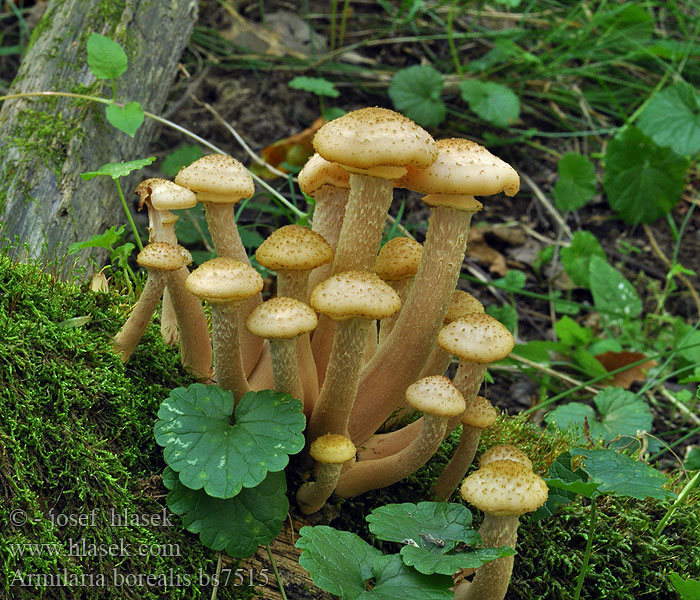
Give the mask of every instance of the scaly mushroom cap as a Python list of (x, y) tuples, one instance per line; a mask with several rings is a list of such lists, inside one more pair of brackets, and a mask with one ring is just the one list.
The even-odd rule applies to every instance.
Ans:
[(426, 194), (482, 196), (497, 194), (503, 191), (510, 197), (518, 193), (520, 182), (518, 174), (509, 164), (492, 154), (484, 147), (470, 140), (461, 138), (451, 138), (437, 141), (438, 155), (434, 163), (427, 168), (416, 168), (411, 165), (407, 167), (407, 174), (395, 182), (396, 187), (403, 187)]
[(444, 324), (448, 324), (461, 317), (473, 313), (484, 313), (484, 308), (480, 301), (470, 294), (461, 290), (455, 290), (452, 295), (450, 304), (444, 320)]
[(251, 311), (246, 320), (246, 328), (254, 335), (268, 339), (290, 339), (312, 331), (316, 328), (318, 321), (317, 315), (309, 305), (295, 299), (286, 297), (277, 297), (264, 302)]
[(326, 160), (316, 152), (307, 162), (298, 175), (298, 183), (302, 192), (313, 197), (318, 190), (325, 185), (329, 185), (333, 187), (340, 188), (349, 189), (349, 173), (339, 165)]
[(477, 396), (472, 401), (469, 406), (462, 415), (461, 422), (466, 425), (480, 429), (484, 429), (491, 426), (498, 419), (498, 412), (493, 406), (489, 400), (481, 396)]
[(392, 179), (402, 175), (407, 165), (425, 168), (432, 164), (437, 155), (435, 142), (429, 134), (411, 120), (398, 113), (384, 108), (370, 107), (353, 111), (325, 124), (316, 134), (313, 141), (315, 150), (326, 160), (339, 164), (352, 172), (365, 172), (370, 175)]
[(212, 154), (201, 158), (180, 170), (175, 178), (175, 183), (196, 192), (198, 200), (206, 202), (225, 204), (234, 204), (242, 199), (251, 197), (254, 193), (254, 184), (251, 176), (244, 166), (231, 156), (220, 154)]
[(310, 270), (333, 261), (334, 253), (332, 249), (321, 235), (305, 227), (297, 225), (287, 225), (273, 232), (258, 248), (255, 254), (256, 259), (260, 264), (273, 271), (286, 270)]
[(526, 466), (509, 460), (502, 460), (490, 464), (479, 469), (466, 478), (460, 489), (462, 497), (482, 511), (496, 516), (519, 515), (534, 511), (547, 501), (548, 491), (546, 482)]
[(406, 401), (415, 409), (428, 414), (441, 417), (448, 417), (457, 416), (465, 412), (466, 404), (463, 396), (447, 377), (441, 376), (430, 376), (418, 380), (407, 388), (405, 393)]
[(445, 326), (439, 331), (437, 341), (442, 348), (463, 360), (470, 362), (484, 364), (494, 362), (505, 358), (511, 351), (515, 343), (512, 335), (504, 325), (494, 318), (486, 314), (473, 313), (457, 319)]
[(388, 241), (381, 249), (377, 257), (374, 269), (374, 271), (383, 281), (397, 281), (415, 276), (422, 256), (422, 245), (414, 240), (406, 237), (397, 237)]
[(139, 211), (147, 199), (150, 199), (152, 206), (157, 210), (165, 211), (190, 208), (196, 206), (196, 194), (189, 189), (168, 180), (161, 178), (150, 178), (143, 181), (136, 187), (134, 191), (139, 197)]
[(164, 242), (153, 242), (144, 247), (137, 256), (137, 263), (144, 268), (166, 271), (174, 271), (180, 269), (185, 263), (185, 259), (182, 253), (183, 247), (174, 245)]
[(479, 461), (479, 467), (482, 468), (492, 463), (503, 460), (508, 460), (522, 464), (532, 470), (532, 463), (528, 456), (523, 451), (512, 445), (499, 445), (491, 448), (483, 453)]
[(341, 464), (350, 460), (355, 456), (356, 448), (351, 440), (342, 435), (329, 433), (318, 438), (310, 444), (309, 451), (311, 457), (319, 463), (330, 464)]
[(346, 271), (335, 275), (317, 285), (311, 293), (310, 304), (316, 310), (335, 320), (343, 320), (358, 317), (369, 319), (382, 319), (390, 316), (399, 310), (401, 306), (400, 297), (389, 285), (385, 283), (375, 274), (362, 271)]
[(248, 265), (230, 258), (218, 257), (205, 262), (189, 274), (186, 281), (186, 287), (194, 295), (211, 303), (223, 303), (241, 301), (261, 291), (263, 287), (263, 280), (257, 271)]

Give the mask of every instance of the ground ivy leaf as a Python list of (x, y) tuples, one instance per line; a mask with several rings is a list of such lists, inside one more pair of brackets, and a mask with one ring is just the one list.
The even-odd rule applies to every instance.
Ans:
[(569, 402), (569, 403), (559, 406), (545, 415), (544, 419), (547, 424), (562, 430), (574, 428), (579, 428), (582, 432), (575, 442), (580, 443), (584, 441), (583, 428), (586, 421), (590, 424), (595, 421), (595, 412), (593, 408), (587, 405), (577, 402)]
[(630, 391), (617, 387), (609, 387), (600, 391), (595, 397), (594, 402), (601, 417), (600, 428), (600, 433), (605, 441), (611, 440), (619, 435), (626, 435), (635, 436), (638, 431), (651, 431), (653, 416), (646, 402)]
[(218, 498), (230, 498), (237, 495), (242, 489), (256, 486), (271, 472), (281, 471), (288, 464), (288, 455), (298, 453), (304, 446), (303, 430), (305, 425), (301, 402), (289, 396), (268, 390), (246, 394), (237, 405), (235, 411), (235, 425), (230, 425), (234, 402), (232, 393), (215, 386), (194, 384), (186, 388), (176, 388), (161, 405), (158, 414), (159, 419), (154, 426), (156, 440), (164, 449), (165, 462), (178, 473), (180, 481), (191, 490), (203, 489), (211, 496)]
[(595, 306), (600, 307), (613, 312), (624, 318), (634, 318), (642, 312), (642, 302), (632, 284), (618, 271), (599, 256), (592, 256), (589, 263), (589, 272), (590, 286)]
[(112, 226), (101, 234), (97, 234), (86, 240), (72, 243), (69, 247), (67, 252), (69, 255), (77, 252), (83, 249), (95, 247), (103, 248), (111, 250), (113, 245), (118, 241), (123, 234), (125, 229), (124, 224), (117, 229), (117, 226)]
[(675, 497), (673, 493), (662, 488), (667, 479), (662, 473), (646, 464), (632, 459), (626, 455), (611, 449), (592, 449), (574, 448), (571, 452), (572, 456), (583, 456), (581, 468), (590, 476), (592, 482), (599, 484), (598, 493), (612, 493), (622, 496), (628, 496), (640, 500), (650, 497), (662, 500)]
[(375, 559), (381, 557), (382, 553), (351, 532), (337, 530), (327, 526), (301, 527), (299, 532), (300, 536), (295, 546), (303, 550), (298, 563), (309, 572), (315, 585), (346, 600), (353, 600), (365, 594), (365, 583), (374, 576), (373, 566)]
[(689, 165), (689, 159), (678, 156), (671, 149), (659, 147), (638, 128), (632, 126), (627, 128), (608, 143), (605, 156), (605, 171), (603, 185), (610, 205), (627, 224), (650, 223), (670, 212), (680, 199), (683, 190), (685, 173)]
[(82, 173), (81, 178), (86, 181), (98, 176), (102, 175), (111, 177), (115, 180), (130, 173), (135, 170), (138, 170), (149, 165), (157, 159), (153, 157), (131, 161), (116, 163), (108, 163), (100, 167), (97, 171)]
[(588, 473), (579, 468), (574, 470), (572, 466), (572, 452), (564, 452), (558, 456), (554, 463), (550, 467), (549, 476), (545, 480), (550, 488), (558, 489), (571, 494), (578, 494), (590, 499), (598, 493), (600, 482), (591, 482)]
[(594, 337), (591, 329), (587, 327), (583, 327), (568, 316), (564, 316), (555, 323), (554, 329), (557, 336), (562, 343), (572, 347), (584, 347), (591, 343)]
[(444, 120), (446, 113), (446, 108), (441, 98), (441, 94), (443, 86), (443, 78), (442, 74), (429, 65), (415, 65), (396, 72), (389, 87), (388, 92), (396, 109), (422, 126), (427, 127), (434, 127)]
[(340, 93), (332, 82), (322, 77), (314, 77), (296, 76), (288, 83), (289, 87), (313, 93), (319, 96), (323, 96), (335, 98), (339, 97)]
[(208, 495), (202, 490), (192, 490), (181, 484), (176, 474), (168, 467), (163, 476), (164, 484), (171, 490), (167, 498), (168, 508), (174, 513), (182, 516), (183, 524), (188, 531), (199, 534), (201, 543), (216, 551), (223, 550), (232, 557), (248, 557), (255, 553), (259, 545), (269, 544), (280, 532), (289, 510), (289, 504), (286, 494), (286, 482), (283, 472), (269, 473), (265, 479), (255, 487), (243, 489), (236, 497), (227, 499), (214, 498)]
[(374, 573), (375, 583), (374, 587), (358, 596), (359, 600), (395, 600), (399, 598), (406, 600), (450, 600), (455, 596), (449, 589), (453, 584), (452, 576), (436, 575), (424, 575), (411, 568), (406, 566), (398, 555), (380, 555), (374, 559)]
[(428, 575), (436, 573), (446, 575), (452, 575), (462, 568), (477, 568), (485, 563), (496, 559), (515, 554), (515, 550), (506, 546), (498, 548), (470, 548), (463, 552), (444, 554), (439, 554), (424, 548), (407, 545), (401, 549), (400, 555), (405, 565), (413, 567), (421, 573)]
[(108, 121), (117, 129), (125, 133), (131, 137), (133, 137), (143, 122), (144, 120), (144, 113), (139, 102), (132, 101), (121, 107), (116, 104), (111, 104), (106, 107), (106, 116)]
[(675, 572), (670, 572), (668, 576), (673, 586), (680, 596), (682, 600), (700, 600), (700, 580), (689, 579), (683, 580), (679, 574)]
[(640, 129), (660, 146), (668, 146), (677, 154), (683, 156), (696, 154), (700, 149), (700, 94), (686, 83), (679, 83), (669, 87), (654, 95), (640, 116), (639, 123)]
[(587, 288), (590, 286), (589, 273), (589, 265), (590, 259), (594, 256), (598, 256), (605, 259), (605, 252), (595, 236), (591, 233), (587, 231), (576, 231), (573, 236), (569, 247), (562, 247), (560, 253), (562, 265), (575, 284), (581, 287)]
[(500, 127), (506, 127), (514, 122), (520, 115), (520, 102), (518, 96), (509, 88), (501, 84), (493, 82), (486, 82), (470, 79), (460, 83), (461, 98), (469, 104), (471, 110), (483, 119)]
[(462, 504), (439, 502), (421, 502), (417, 504), (407, 503), (386, 505), (373, 510), (366, 518), (370, 531), (380, 539), (405, 544), (411, 544), (410, 540), (427, 551), (442, 554), (451, 550), (460, 542), (471, 545), (481, 542), (478, 533), (471, 527), (472, 517), (471, 512)]
[(558, 170), (559, 178), (553, 189), (554, 202), (557, 209), (563, 212), (576, 210), (582, 207), (594, 196), (596, 188), (596, 177), (594, 165), (584, 156), (578, 153), (567, 153), (558, 163)]
[(98, 79), (115, 79), (126, 71), (128, 64), (128, 60), (124, 51), (120, 45), (112, 40), (106, 37), (96, 33), (92, 33), (89, 37), (87, 43), (87, 60), (89, 68)]

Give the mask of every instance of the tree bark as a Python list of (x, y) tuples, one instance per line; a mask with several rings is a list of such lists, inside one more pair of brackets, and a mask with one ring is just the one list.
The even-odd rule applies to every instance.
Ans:
[[(104, 164), (146, 158), (156, 122), (147, 118), (133, 138), (115, 129), (105, 119), (105, 104), (67, 98), (29, 97), (5, 101), (0, 109), (0, 245), (21, 244), (20, 254), (26, 257), (60, 260), (71, 243), (87, 239), (125, 220), (114, 182), (108, 177), (96, 177), (86, 183), (79, 173), (96, 170)], [(140, 102), (144, 110), (157, 113), (162, 111), (175, 75), (178, 60), (187, 42), (197, 14), (197, 0), (173, 0), (152, 2), (141, 0), (51, 0), (44, 16), (35, 28), (29, 47), (11, 87), (9, 94), (43, 91), (76, 92), (111, 97), (109, 80), (96, 80), (87, 65), (86, 42), (93, 31), (121, 43), (129, 60), (128, 70), (117, 80), (117, 103)], [(138, 174), (120, 181), (129, 204)], [(64, 276), (72, 270), (72, 258), (62, 263), (61, 272)], [(82, 250), (77, 263), (88, 265), (90, 253)]]

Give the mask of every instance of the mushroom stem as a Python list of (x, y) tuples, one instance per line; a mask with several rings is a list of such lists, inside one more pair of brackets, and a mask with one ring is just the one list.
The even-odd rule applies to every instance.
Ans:
[(367, 334), (371, 321), (363, 318), (352, 318), (335, 322), (336, 330), (325, 380), (312, 413), (306, 435), (308, 440), (314, 440), (327, 433), (339, 434), (349, 437), (347, 432), (349, 415), (355, 399), (360, 371), (363, 360), (363, 354), (366, 346)]
[[(323, 185), (315, 194), (316, 203), (313, 215), (312, 230), (322, 235), (335, 252), (344, 218), (345, 208), (348, 201), (349, 190), (329, 185)], [(329, 277), (332, 272), (332, 263), (315, 268), (309, 277), (308, 288), (310, 290), (323, 280)]]
[(477, 396), (481, 387), (488, 365), (471, 362), (460, 359), (458, 368), (454, 378), (453, 383), (460, 391), (464, 397), (468, 408), (472, 400)]
[(158, 305), (165, 286), (166, 278), (164, 273), (154, 269), (149, 269), (146, 282), (139, 298), (133, 308), (129, 317), (113, 340), (113, 348), (120, 356), (121, 362), (126, 363), (145, 331)]
[[(393, 328), (401, 313), (398, 312), (380, 322), (378, 341), (379, 345), (383, 344)], [(397, 281), (390, 282), (390, 284), (394, 290), (398, 293), (402, 303), (404, 303), (411, 285), (413, 278), (407, 278)]]
[(297, 356), (297, 338), (283, 339), (270, 339), (270, 348), (274, 380), (275, 384), (275, 390), (281, 393), (288, 394), (295, 398), (299, 399), (303, 399), (303, 391), (298, 367)]
[(394, 327), (371, 361), (363, 369), (358, 391), (358, 397), (352, 412), (349, 428), (351, 438), (358, 446), (368, 439), (402, 402), (405, 389), (417, 379), (435, 344), (436, 336), (443, 323), (459, 274), (465, 253), (469, 226), (473, 212), (455, 210), (444, 206), (435, 206), (432, 210), (421, 262), (405, 303)]
[(212, 332), (214, 356), (214, 366), (217, 384), (222, 388), (233, 392), (235, 400), (239, 401), (250, 389), (244, 371), (242, 358), (239, 346), (239, 307), (242, 302), (232, 302), (228, 303), (212, 303)]
[[(511, 555), (488, 562), (478, 568), (472, 581), (458, 586), (455, 590), (455, 600), (503, 600), (510, 582), (514, 563), (514, 556)], [(489, 513), (485, 513), (484, 520), (479, 530), (482, 540), (483, 547), (492, 547), (509, 546), (515, 549), (519, 519), (518, 515), (497, 516)]]
[(463, 478), (476, 453), (477, 448), (482, 429), (464, 424), (459, 444), (452, 457), (437, 480), (430, 489), (437, 500), (446, 500), (457, 487)]
[(297, 491), (296, 499), (300, 509), (303, 514), (310, 514), (316, 512), (321, 509), (334, 490), (343, 467), (342, 463), (340, 464), (321, 464), (315, 481), (303, 484)]
[(422, 417), (411, 423), (397, 430), (387, 433), (372, 435), (358, 450), (358, 461), (373, 460), (382, 458), (396, 454), (413, 442), (420, 432), (423, 426)]
[(420, 433), (410, 444), (396, 454), (379, 459), (357, 462), (351, 465), (340, 477), (335, 491), (338, 496), (347, 498), (358, 495), (370, 490), (385, 487), (403, 479), (425, 464), (436, 451), (443, 439), (448, 418), (424, 414), (422, 426)]
[(178, 343), (179, 335), (177, 325), (177, 317), (173, 305), (170, 292), (168, 287), (166, 284), (162, 299), (161, 324), (161, 333), (163, 340), (166, 345), (174, 346)]

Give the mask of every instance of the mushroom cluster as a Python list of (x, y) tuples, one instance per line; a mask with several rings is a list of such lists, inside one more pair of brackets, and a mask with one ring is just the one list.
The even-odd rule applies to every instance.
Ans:
[[(226, 155), (207, 155), (181, 170), (173, 182), (149, 179), (136, 188), (142, 203), (148, 207), (152, 254), (168, 258), (166, 267), (148, 261), (149, 279), (140, 304), (114, 342), (126, 361), (162, 294), (169, 341), (179, 340), (183, 364), (198, 378), (232, 391), (237, 401), (247, 391), (273, 388), (301, 399), (306, 417), (308, 482), (299, 490), (298, 501), (302, 512), (317, 511), (333, 491), (346, 498), (399, 481), (424, 464), (453, 429), (463, 424), (462, 443), (432, 491), (436, 498), (447, 499), (456, 489), (472, 461), (481, 430), (494, 422), (498, 412), (479, 394), (487, 364), (507, 357), (515, 342), (506, 328), (486, 313), (476, 298), (456, 289), (465, 253), (471, 217), (483, 207), (475, 197), (518, 192), (520, 178), (513, 168), (473, 141), (462, 139), (435, 140), (419, 126), (395, 111), (374, 107), (354, 111), (324, 125), (313, 138), (316, 152), (298, 176), (301, 189), (316, 200), (312, 229), (291, 225), (274, 232), (256, 251), (257, 262), (276, 272), (278, 297), (262, 301), (262, 279), (252, 267), (237, 232), (232, 205), (254, 193), (252, 178), (238, 161)], [(430, 212), (425, 244), (399, 237), (380, 248), (384, 227), (395, 187), (421, 192)], [(203, 201), (217, 256), (189, 273), (187, 252), (177, 246), (172, 208), (184, 208)], [(421, 417), (400, 429), (386, 431), (398, 413), (423, 412)], [(212, 306), (212, 334), (208, 332), (201, 299)], [(453, 356), (460, 361), (453, 381), (444, 376)], [(159, 199), (166, 193), (181, 201)]]

